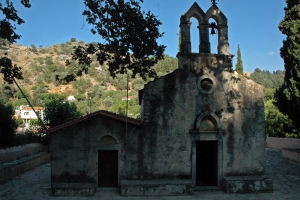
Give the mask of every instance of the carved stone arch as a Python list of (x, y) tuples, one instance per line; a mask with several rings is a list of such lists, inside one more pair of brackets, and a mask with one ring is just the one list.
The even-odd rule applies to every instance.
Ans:
[(110, 133), (104, 133), (106, 134), (102, 134), (99, 138), (99, 140), (98, 140), (100, 144), (120, 144), (120, 142), (118, 138), (114, 135)]
[(205, 18), (206, 22), (207, 21), (211, 18), (215, 20), (217, 24), (218, 34), (218, 54), (229, 55), (230, 55), (230, 52), (228, 38), (228, 31), (227, 18), (217, 6), (213, 5), (213, 7), (212, 5), (206, 13)]
[(226, 17), (222, 12), (217, 6), (214, 5), (210, 7), (207, 11), (205, 15), (205, 20), (207, 21), (211, 18), (213, 18), (217, 23), (217, 25), (226, 25), (227, 27), (227, 19)]
[(195, 128), (196, 130), (201, 132), (202, 131), (219, 131), (221, 128), (221, 124), (219, 120), (219, 119), (216, 114), (210, 111), (205, 111), (198, 116), (195, 121)]
[(185, 14), (186, 18), (189, 19), (192, 17), (195, 17), (198, 21), (199, 24), (203, 21), (205, 20), (205, 15), (204, 11), (200, 8), (198, 4), (195, 2)]

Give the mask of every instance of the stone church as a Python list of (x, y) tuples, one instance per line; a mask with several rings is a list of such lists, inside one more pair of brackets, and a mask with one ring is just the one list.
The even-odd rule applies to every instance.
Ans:
[[(50, 129), (52, 146), (51, 177), (52, 193), (57, 196), (72, 195), (92, 195), (96, 192), (98, 187), (118, 187), (121, 196), (156, 195), (190, 195), (197, 190), (222, 190), (226, 192), (273, 192), (272, 180), (264, 176), (266, 166), (264, 154), (265, 132), (264, 109), (264, 87), (232, 70), (232, 58), (229, 48), (227, 19), (216, 5), (211, 6), (206, 13), (195, 2), (191, 7), (180, 19), (180, 41), (178, 55), (178, 69), (164, 76), (147, 83), (139, 93), (139, 99), (141, 106), (141, 120), (132, 119), (105, 111), (99, 111)], [(197, 19), (200, 39), (199, 52), (191, 52), (190, 28), (192, 16)], [(212, 54), (210, 48), (209, 31), (217, 32), (218, 40), (218, 54)], [(208, 23), (211, 18), (217, 23)]]

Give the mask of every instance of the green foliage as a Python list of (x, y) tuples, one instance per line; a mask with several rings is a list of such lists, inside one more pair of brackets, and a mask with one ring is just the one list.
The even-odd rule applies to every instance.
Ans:
[(115, 77), (112, 81), (112, 83), (116, 88), (118, 90), (127, 90), (127, 76), (125, 75), (117, 75), (116, 78)]
[(279, 25), (279, 29), (282, 33), (286, 35), (286, 39), (283, 41), (283, 45), (280, 50), (280, 54), (284, 61), (285, 72), (285, 76), (283, 85), (276, 91), (275, 100), (276, 98), (276, 104), (282, 113), (288, 115), (293, 122), (294, 125), (299, 131), (300, 127), (300, 119), (299, 115), (300, 111), (300, 4), (299, 0), (286, 0), (287, 6), (284, 10), (285, 10), (285, 14), (284, 18)]
[[(125, 116), (126, 114), (127, 105), (127, 101), (125, 100), (118, 100), (113, 104), (109, 110), (110, 111), (115, 113), (120, 114)], [(130, 99), (132, 100), (128, 100), (128, 116), (130, 117), (137, 118), (140, 114), (140, 106), (138, 105), (138, 101), (134, 99)]]
[[(2, 12), (2, 17), (5, 19), (1, 20), (0, 21), (0, 38), (4, 39), (11, 43), (17, 42), (15, 41), (18, 39), (20, 39), (21, 35), (19, 35), (15, 32), (16, 28), (15, 24), (11, 24), (13, 23), (17, 23), (19, 25), (25, 22), (23, 19), (18, 16), (17, 10), (15, 10), (13, 3), (10, 1), (8, 0), (4, 2), (6, 3), (1, 4), (3, 3), (0, 4), (0, 9)], [(31, 1), (29, 0), (20, 0), (20, 1), (24, 6), (28, 8), (31, 6), (29, 2)]]
[(80, 79), (76, 79), (78, 80), (72, 82), (72, 86), (76, 89), (77, 89), (78, 93), (83, 94), (87, 91), (87, 89), (91, 87), (92, 85), (91, 81), (89, 80), (91, 79), (81, 78)]
[(39, 134), (32, 132), (34, 131), (26, 130), (24, 134), (17, 134), (15, 135), (15, 139), (14, 146), (27, 144), (32, 143), (42, 142), (41, 141), (41, 136)]
[(275, 92), (275, 89), (271, 88), (265, 88), (264, 94), (265, 100), (266, 101), (273, 100)]
[(46, 104), (50, 103), (51, 102), (56, 100), (58, 101), (62, 101), (66, 98), (67, 98), (68, 95), (64, 93), (60, 94), (56, 93), (41, 93), (38, 95), (38, 99), (39, 98)]
[(37, 97), (39, 94), (44, 93), (48, 93), (48, 86), (44, 84), (39, 84), (34, 86), (33, 85), (32, 90), (34, 87), (33, 97)]
[(50, 65), (54, 64), (52, 58), (52, 56), (47, 56), (44, 58), (45, 62), (46, 65)]
[[(83, 0), (86, 7), (83, 13), (86, 18), (87, 22), (93, 26), (92, 31), (93, 34), (99, 34), (105, 42), (95, 44), (91, 43), (85, 46), (79, 46), (75, 47), (72, 59), (78, 60), (80, 64), (90, 64), (93, 60), (87, 55), (96, 54), (98, 62), (102, 65), (106, 62), (111, 76), (114, 77), (118, 74), (126, 74), (130, 71), (132, 71), (132, 77), (134, 77), (138, 74), (145, 80), (147, 76), (152, 77), (156, 77), (156, 73), (153, 67), (159, 60), (163, 59), (165, 46), (157, 44), (157, 39), (163, 36), (163, 33), (160, 33), (158, 28), (162, 23), (149, 11), (146, 13), (141, 11), (141, 8), (138, 1), (134, 0), (121, 0), (117, 1), (113, 0)], [(88, 70), (87, 66), (81, 70), (86, 71)]]
[(265, 102), (265, 115), (266, 131), (266, 135), (270, 137), (285, 137), (285, 136), (290, 134), (290, 133), (294, 132), (294, 127), (291, 120), (285, 115), (280, 112), (273, 103), (273, 100), (269, 100)]
[(114, 102), (112, 97), (108, 96), (103, 99), (103, 103), (105, 108), (108, 109), (112, 106)]
[(34, 58), (33, 60), (36, 60), (40, 65), (44, 63), (44, 58), (40, 57), (36, 57), (38, 58)]
[(109, 90), (107, 91), (103, 94), (102, 99), (104, 99), (108, 97), (111, 97), (113, 101), (114, 102), (115, 102), (122, 99), (122, 97), (126, 95), (126, 92), (124, 91), (116, 90), (118, 91)]
[(156, 71), (158, 76), (163, 76), (167, 74), (172, 72), (173, 71), (178, 68), (178, 59), (176, 58), (170, 57), (172, 56), (165, 55), (163, 60), (158, 61), (158, 63), (154, 66), (155, 70)]
[(72, 38), (71, 37), (70, 42), (76, 42), (76, 38)]
[[(14, 95), (14, 97), (19, 99), (24, 98), (24, 96), (20, 90), (17, 90)], [(23, 88), (21, 88), (23, 92), (27, 98), (30, 98), (29, 92), (28, 94)]]
[(88, 97), (90, 97), (94, 99), (94, 98), (99, 99), (101, 98), (104, 93), (104, 90), (102, 86), (98, 84), (99, 85), (95, 85), (90, 89), (92, 90), (88, 93)]
[(0, 102), (5, 103), (3, 104), (7, 103), (10, 98), (13, 98), (16, 91), (16, 90), (12, 85), (6, 84), (1, 84), (0, 87)]
[(15, 130), (17, 126), (17, 125), (14, 119), (13, 120), (14, 110), (12, 105), (9, 105), (5, 106), (1, 101), (0, 103), (0, 114), (1, 112), (0, 119), (0, 146), (9, 146), (13, 145), (15, 136)]
[(61, 44), (60, 47), (61, 47), (60, 50), (59, 54), (66, 55), (71, 55), (72, 53), (72, 48), (69, 48), (69, 46), (65, 44)]
[(79, 101), (82, 101), (86, 99), (86, 98), (84, 94), (79, 94), (81, 93), (74, 95), (74, 98)]
[(45, 54), (47, 53), (47, 49), (43, 48), (40, 48), (39, 51), (40, 53)]
[(54, 100), (45, 104), (44, 118), (45, 124), (46, 124), (52, 128), (56, 126), (72, 120), (82, 116), (82, 113), (79, 112), (75, 104), (76, 103), (63, 102), (59, 100)]
[(39, 52), (38, 51), (35, 45), (33, 44), (31, 44), (30, 52), (31, 51), (35, 53)]
[(281, 86), (284, 80), (284, 71), (278, 70), (272, 73), (267, 70), (261, 70), (257, 68), (256, 68), (254, 72), (250, 75), (250, 78), (259, 83), (263, 85), (267, 88), (277, 88)]
[(138, 77), (134, 79), (133, 79), (131, 83), (132, 83), (132, 89), (137, 92), (142, 89), (144, 88), (144, 86), (145, 82), (142, 78)]
[(41, 126), (41, 124), (38, 119), (31, 119), (30, 122), (30, 130), (37, 130), (39, 126), (40, 128)]
[(238, 45), (237, 56), (236, 70), (238, 74), (239, 73), (241, 75), (243, 75), (243, 64), (241, 56), (240, 45)]

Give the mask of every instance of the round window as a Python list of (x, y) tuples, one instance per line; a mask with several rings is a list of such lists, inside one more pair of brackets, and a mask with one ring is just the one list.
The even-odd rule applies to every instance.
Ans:
[(213, 85), (213, 81), (207, 78), (206, 78), (202, 80), (200, 84), (200, 86), (203, 90), (208, 91), (210, 91), (212, 89)]
[(199, 78), (197, 82), (197, 86), (199, 91), (204, 94), (211, 94), (215, 91), (216, 87), (216, 80), (213, 76), (209, 75), (204, 75), (200, 77)]

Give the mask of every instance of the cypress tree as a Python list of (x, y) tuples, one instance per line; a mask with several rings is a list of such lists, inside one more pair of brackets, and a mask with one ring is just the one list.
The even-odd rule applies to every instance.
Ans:
[(300, 119), (299, 115), (300, 111), (300, 0), (286, 0), (287, 5), (284, 9), (285, 13), (284, 19), (279, 23), (279, 29), (286, 37), (280, 50), (280, 54), (284, 61), (285, 72), (285, 76), (283, 85), (277, 90), (275, 96), (276, 104), (282, 113), (288, 115), (293, 122), (294, 126), (298, 129), (300, 128)]
[(241, 56), (240, 48), (239, 44), (238, 46), (237, 57), (236, 70), (239, 74), (243, 75), (243, 64)]

